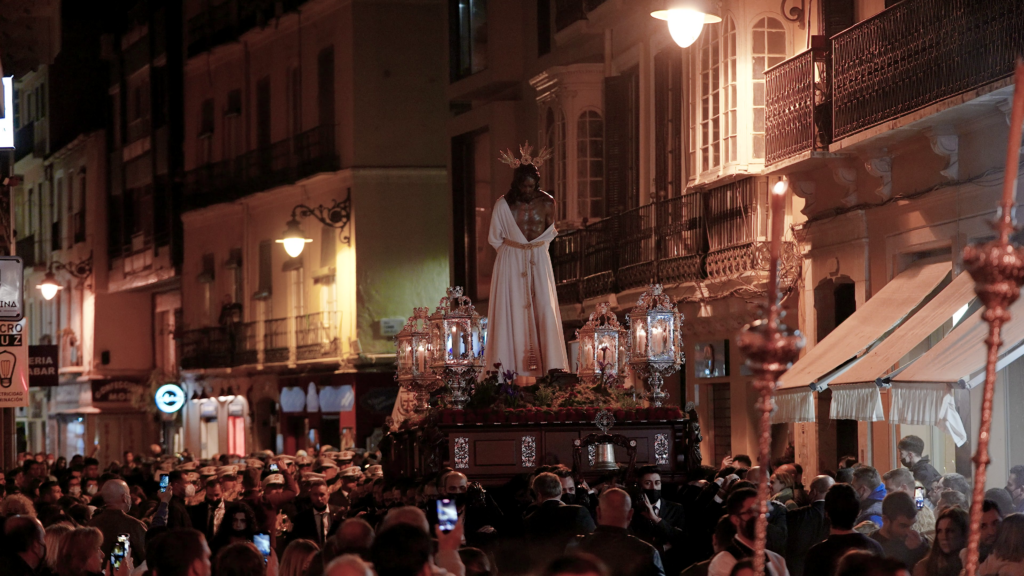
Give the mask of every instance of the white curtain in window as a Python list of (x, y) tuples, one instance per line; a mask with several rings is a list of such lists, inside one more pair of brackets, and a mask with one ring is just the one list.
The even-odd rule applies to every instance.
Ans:
[(883, 409), (879, 389), (874, 383), (838, 386), (832, 388), (832, 396), (830, 414), (830, 418), (834, 420), (842, 419), (874, 422), (884, 420)]
[(944, 429), (953, 439), (957, 446), (962, 446), (968, 439), (960, 416), (957, 412), (953, 395), (945, 384), (901, 384), (891, 389), (892, 399), (889, 419), (892, 424), (933, 425)]
[(775, 408), (771, 415), (771, 424), (806, 422), (815, 422), (814, 394), (810, 389), (804, 388), (779, 393), (774, 396)]

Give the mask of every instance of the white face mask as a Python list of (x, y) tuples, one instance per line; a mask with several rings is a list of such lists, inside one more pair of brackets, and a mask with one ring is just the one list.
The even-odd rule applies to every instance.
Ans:
[(98, 486), (96, 484), (92, 484), (88, 486), (86, 491), (88, 495), (94, 495), (96, 494), (98, 490)]
[(185, 487), (185, 493), (186, 497), (190, 497), (194, 496), (196, 492), (196, 488), (195, 485), (191, 484), (187, 484)]
[(81, 494), (81, 487), (77, 485), (69, 487), (69, 492), (68, 490), (69, 495), (76, 497), (80, 496)]

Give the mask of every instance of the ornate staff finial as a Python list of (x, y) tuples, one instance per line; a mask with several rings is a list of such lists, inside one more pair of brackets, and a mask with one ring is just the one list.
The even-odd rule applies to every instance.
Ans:
[(986, 482), (993, 401), (999, 349), (1003, 343), (1001, 339), (1001, 326), (1010, 320), (1009, 307), (1020, 297), (1020, 288), (1024, 280), (1024, 251), (1010, 244), (1009, 238), (1014, 229), (1012, 218), (1024, 117), (1024, 62), (1017, 60), (1015, 71), (1015, 83), (1000, 216), (992, 225), (998, 233), (998, 238), (985, 244), (965, 246), (963, 257), (964, 265), (975, 281), (975, 291), (985, 307), (983, 317), (990, 327), (986, 343), (988, 347), (977, 450), (973, 458), (975, 466), (965, 569), (967, 576), (975, 576), (979, 561), (980, 527)]

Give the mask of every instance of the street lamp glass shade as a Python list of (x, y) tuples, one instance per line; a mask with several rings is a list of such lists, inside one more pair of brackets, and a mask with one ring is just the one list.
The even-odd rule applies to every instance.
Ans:
[(299, 222), (293, 218), (287, 222), (285, 231), (282, 239), (278, 239), (276, 242), (283, 244), (285, 250), (288, 255), (293, 258), (298, 257), (303, 251), (305, 243), (309, 243), (314, 240), (306, 237), (299, 226)]
[(651, 16), (658, 19), (668, 21), (669, 33), (678, 46), (685, 48), (693, 44), (699, 37), (704, 24), (721, 22), (721, 17), (713, 13), (711, 7), (705, 2), (698, 0), (675, 0), (666, 9), (652, 12)]
[(55, 277), (52, 272), (47, 272), (42, 282), (36, 286), (41, 292), (43, 296), (47, 301), (52, 300), (57, 293), (62, 287), (56, 281)]

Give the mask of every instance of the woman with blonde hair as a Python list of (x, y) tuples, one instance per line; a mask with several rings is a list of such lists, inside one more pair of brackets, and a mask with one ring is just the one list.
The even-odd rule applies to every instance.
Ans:
[(61, 542), (64, 536), (75, 529), (70, 523), (59, 522), (48, 526), (45, 530), (46, 555), (44, 561), (45, 565), (51, 572), (55, 572), (58, 561), (61, 548)]
[(989, 576), (1024, 576), (1024, 514), (1015, 513), (1007, 516), (1001, 522), (998, 535), (992, 551), (978, 569), (978, 574)]
[(319, 551), (318, 547), (313, 541), (306, 539), (297, 539), (288, 544), (283, 554), (279, 572), (279, 576), (303, 576), (308, 570), (313, 559)]
[(104, 558), (101, 548), (103, 540), (103, 535), (101, 531), (93, 527), (76, 528), (64, 536), (61, 541), (56, 570), (57, 576), (92, 576), (102, 574), (103, 570), (102, 566)]
[(797, 507), (794, 490), (795, 480), (794, 476), (786, 471), (779, 469), (770, 478), (769, 484), (772, 492), (772, 499), (785, 505), (787, 509), (793, 509)]
[(22, 494), (12, 494), (5, 497), (0, 504), (0, 516), (9, 517), (16, 515), (28, 516), (36, 518), (36, 511), (31, 499)]

